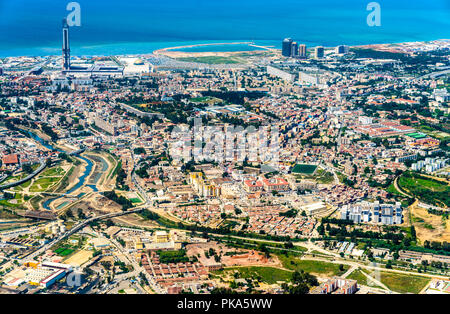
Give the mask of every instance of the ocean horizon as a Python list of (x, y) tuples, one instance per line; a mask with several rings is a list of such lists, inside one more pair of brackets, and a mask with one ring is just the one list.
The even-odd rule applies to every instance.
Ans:
[[(418, 0), (378, 0), (381, 7), (381, 27), (368, 27), (366, 20), (369, 13), (366, 9), (369, 0), (323, 0), (319, 3), (303, 0), (282, 0), (278, 1), (264, 0), (230, 0), (226, 2), (211, 0), (174, 0), (168, 3), (152, 0), (143, 2), (136, 0), (121, 1), (115, 0), (78, 0), (81, 7), (81, 26), (70, 28), (71, 51), (73, 56), (137, 54), (149, 54), (155, 50), (168, 47), (207, 43), (252, 41), (259, 45), (280, 47), (283, 38), (290, 37), (309, 46), (321, 45), (327, 47), (343, 44), (352, 46), (359, 45), (450, 39), (450, 0), (431, 0), (426, 2)], [(69, 14), (66, 7), (70, 0), (0, 0), (0, 57), (17, 56), (36, 56), (57, 55), (61, 54), (61, 20)]]

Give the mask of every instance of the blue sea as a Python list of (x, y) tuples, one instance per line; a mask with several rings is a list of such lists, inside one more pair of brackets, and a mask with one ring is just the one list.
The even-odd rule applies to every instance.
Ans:
[[(381, 27), (368, 27), (366, 19), (369, 12), (366, 8), (370, 0), (225, 0), (173, 0), (169, 1), (153, 0), (77, 0), (81, 7), (81, 27), (71, 27), (71, 41), (72, 55), (101, 55), (150, 53), (154, 50), (166, 47), (216, 42), (253, 41), (258, 44), (280, 47), (282, 38), (289, 37), (310, 46), (315, 45), (334, 46), (340, 44), (350, 45), (415, 41), (423, 41), (450, 38), (450, 0), (377, 0), (381, 8)], [(61, 20), (69, 14), (65, 7), (72, 0), (0, 0), (0, 56), (43, 55), (61, 54)]]

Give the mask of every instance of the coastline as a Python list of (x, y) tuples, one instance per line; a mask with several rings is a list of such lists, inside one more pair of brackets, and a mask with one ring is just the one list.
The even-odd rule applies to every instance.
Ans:
[[(205, 47), (233, 45), (247, 43), (252, 43), (258, 47), (265, 47), (271, 49), (281, 49), (281, 40), (233, 40), (225, 41), (221, 40), (213, 41), (206, 41), (198, 40), (182, 42), (135, 42), (111, 44), (74, 46), (72, 50), (72, 56), (79, 57), (97, 57), (137, 55), (157, 55), (163, 52), (174, 51), (174, 49), (205, 46)], [(33, 47), (13, 49), (6, 51), (0, 51), (0, 58), (38, 57), (49, 57), (61, 55), (61, 49), (58, 45), (51, 47)], [(420, 41), (404, 41), (380, 43), (368, 43), (352, 44), (342, 43), (353, 48), (362, 47), (388, 45), (398, 45), (412, 43), (428, 43), (440, 41), (450, 41), (447, 37), (439, 39), (433, 39)], [(330, 44), (322, 44), (310, 42), (305, 42), (307, 47), (322, 46), (326, 49), (336, 47)], [(230, 52), (217, 50), (209, 51), (206, 50), (202, 52)], [(236, 51), (231, 52), (243, 52), (247, 50)], [(264, 48), (260, 50), (251, 50), (254, 51), (262, 51)], [(47, 52), (52, 50), (52, 54)]]

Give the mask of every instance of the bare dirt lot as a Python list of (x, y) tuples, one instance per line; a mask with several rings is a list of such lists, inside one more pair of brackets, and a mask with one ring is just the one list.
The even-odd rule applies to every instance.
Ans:
[(128, 215), (112, 218), (112, 220), (114, 223), (126, 225), (133, 227), (147, 228), (151, 228), (160, 227), (157, 223), (149, 220), (146, 220), (137, 214), (130, 214)]
[(188, 257), (189, 256), (196, 256), (201, 263), (207, 264), (214, 261), (214, 259), (209, 253), (210, 249), (213, 249), (220, 257), (220, 261), (224, 267), (237, 266), (282, 266), (281, 262), (274, 256), (267, 258), (260, 252), (252, 250), (230, 248), (216, 242), (210, 242), (206, 243), (190, 244), (186, 247)]
[(93, 251), (81, 250), (66, 260), (65, 263), (74, 266), (80, 266), (89, 261), (93, 254)]
[(445, 220), (439, 215), (435, 215), (431, 214), (425, 209), (418, 206), (415, 204), (410, 207), (413, 222), (416, 232), (418, 238), (421, 244), (423, 244), (425, 240), (432, 241), (444, 242), (442, 241), (450, 242), (450, 220)]

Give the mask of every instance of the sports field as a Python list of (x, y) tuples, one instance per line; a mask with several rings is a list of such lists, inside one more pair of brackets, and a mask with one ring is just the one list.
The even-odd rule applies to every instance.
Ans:
[(425, 134), (421, 133), (410, 133), (405, 135), (411, 137), (415, 139), (419, 139), (427, 137)]
[(64, 263), (74, 266), (80, 266), (89, 261), (93, 254), (93, 252), (92, 251), (82, 250), (72, 255), (74, 256), (69, 257)]
[(293, 173), (309, 175), (313, 174), (317, 168), (317, 166), (316, 165), (302, 164), (296, 164), (293, 169), (292, 171)]
[(74, 251), (75, 250), (66, 246), (62, 246), (54, 251), (54, 253), (55, 253), (62, 257), (67, 256), (73, 253)]

